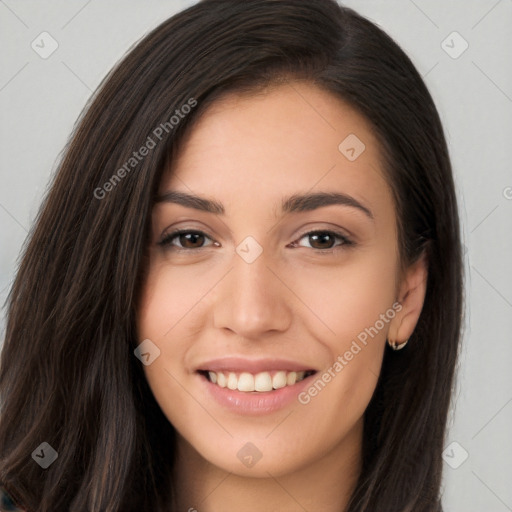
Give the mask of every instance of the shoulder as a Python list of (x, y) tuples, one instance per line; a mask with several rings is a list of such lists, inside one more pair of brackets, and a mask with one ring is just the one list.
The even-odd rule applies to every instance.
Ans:
[(0, 512), (24, 512), (22, 509), (17, 507), (12, 497), (10, 496), (2, 485), (0, 485)]

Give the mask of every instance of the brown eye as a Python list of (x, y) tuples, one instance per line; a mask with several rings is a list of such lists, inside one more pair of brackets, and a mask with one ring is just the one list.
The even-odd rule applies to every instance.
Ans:
[(309, 237), (311, 247), (318, 249), (325, 249), (332, 248), (335, 241), (334, 237), (330, 233), (324, 232), (326, 233), (314, 234), (310, 234)]
[(168, 234), (159, 242), (161, 246), (179, 250), (187, 250), (200, 249), (212, 244), (205, 244), (205, 241), (212, 240), (201, 231), (187, 230), (179, 230)]
[(307, 240), (307, 244), (305, 246), (314, 249), (328, 251), (340, 246), (353, 246), (355, 243), (343, 234), (331, 231), (312, 231), (314, 232), (305, 233), (298, 241), (293, 244), (294, 247), (301, 246), (305, 247), (299, 243), (302, 240)]
[(201, 247), (204, 242), (205, 238), (202, 234), (196, 233), (188, 233), (186, 234), (181, 234), (176, 237), (180, 243), (183, 248), (196, 248)]

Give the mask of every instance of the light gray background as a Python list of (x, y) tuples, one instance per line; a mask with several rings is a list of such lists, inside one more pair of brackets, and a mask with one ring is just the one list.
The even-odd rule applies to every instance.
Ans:
[[(512, 274), (510, 267), (512, 248), (512, 137), (512, 0), (392, 0), (352, 0), (344, 2), (383, 27), (409, 54), (424, 77), (438, 107), (447, 134), (457, 186), (466, 249), (467, 309), (466, 328), (445, 458), (444, 502), (446, 512), (512, 512), (512, 342)], [(0, 68), (1, 143), (0, 148), (0, 300), (3, 304), (14, 275), (18, 255), (42, 199), (46, 186), (75, 121), (89, 96), (116, 61), (146, 33), (175, 12), (195, 2), (183, 0), (47, 1), (0, 0), (0, 29), (2, 64)], [(48, 59), (42, 59), (30, 46), (43, 31), (48, 31), (60, 46)], [(449, 34), (456, 30), (470, 46), (456, 59), (444, 52), (442, 42), (457, 54), (464, 42)], [(0, 323), (0, 344), (5, 334), (4, 309)]]

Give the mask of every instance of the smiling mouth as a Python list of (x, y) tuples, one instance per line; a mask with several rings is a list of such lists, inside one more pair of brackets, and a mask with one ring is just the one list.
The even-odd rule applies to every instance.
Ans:
[(247, 372), (218, 372), (202, 370), (198, 372), (205, 377), (209, 382), (219, 387), (249, 393), (253, 392), (258, 393), (271, 392), (286, 387), (290, 387), (310, 376), (317, 372), (315, 370), (299, 371), (298, 372), (281, 370), (277, 371), (265, 371), (254, 374)]

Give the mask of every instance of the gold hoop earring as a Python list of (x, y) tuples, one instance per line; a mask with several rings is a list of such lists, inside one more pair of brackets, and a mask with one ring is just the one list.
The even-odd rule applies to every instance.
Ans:
[(405, 347), (409, 340), (408, 339), (403, 342), (404, 343), (399, 344), (395, 341), (396, 342), (391, 342), (388, 338), (388, 343), (391, 348), (396, 351), (399, 350), (400, 350)]

